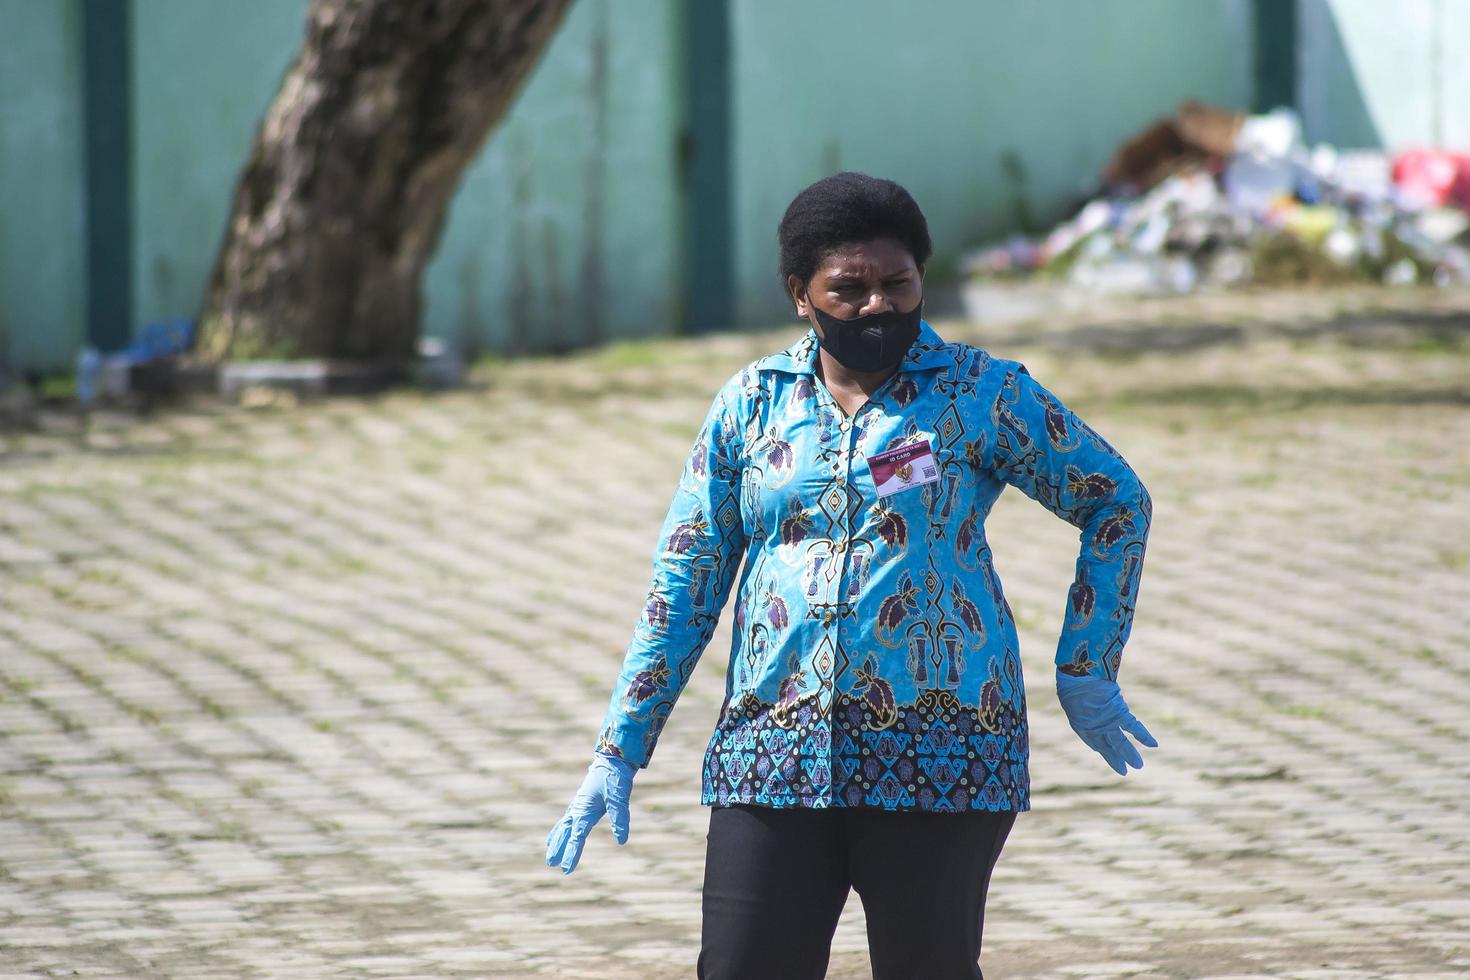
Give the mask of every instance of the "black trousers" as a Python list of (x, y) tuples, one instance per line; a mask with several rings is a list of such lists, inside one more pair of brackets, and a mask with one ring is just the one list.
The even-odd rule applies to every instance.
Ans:
[(978, 964), (985, 902), (991, 873), (1015, 819), (1015, 813), (957, 813), (893, 812), (871, 809), (777, 809), (747, 805), (712, 807), (704, 878), (702, 944), (697, 970), (700, 980), (819, 980), (826, 974), (831, 940), (850, 889), (858, 891), (865, 911), (874, 980), (973, 980), (983, 977)]

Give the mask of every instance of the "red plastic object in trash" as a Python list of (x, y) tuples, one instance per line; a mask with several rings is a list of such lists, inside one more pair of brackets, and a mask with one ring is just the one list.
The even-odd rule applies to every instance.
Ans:
[(1395, 157), (1392, 168), (1392, 181), (1407, 196), (1424, 204), (1451, 205), (1470, 210), (1470, 154), (1439, 150), (1416, 149), (1402, 152)]

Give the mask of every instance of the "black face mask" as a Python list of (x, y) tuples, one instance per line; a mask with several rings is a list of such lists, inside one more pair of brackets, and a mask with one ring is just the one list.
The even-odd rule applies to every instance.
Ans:
[(891, 368), (901, 361), (919, 335), (922, 306), (922, 300), (909, 312), (886, 311), (844, 320), (833, 316), (816, 307), (807, 297), (821, 330), (819, 346), (846, 368), (858, 373), (873, 373)]

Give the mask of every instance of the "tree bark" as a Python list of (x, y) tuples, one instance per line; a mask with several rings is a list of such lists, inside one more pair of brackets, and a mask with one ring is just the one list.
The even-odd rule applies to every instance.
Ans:
[(570, 4), (564, 0), (311, 0), (304, 43), (261, 125), (234, 195), (232, 213), (201, 312), (193, 360), (206, 362), (266, 356), (342, 358), (402, 365), (414, 356), (422, 303), (421, 274), (436, 246), (459, 178), (495, 123), (503, 116)]

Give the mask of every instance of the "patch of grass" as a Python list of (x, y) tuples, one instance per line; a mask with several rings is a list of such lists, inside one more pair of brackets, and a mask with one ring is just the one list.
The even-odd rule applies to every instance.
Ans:
[(1441, 548), (1436, 551), (1436, 559), (1442, 566), (1450, 570), (1457, 571), (1465, 569), (1470, 563), (1470, 550)]
[(312, 723), (312, 727), (317, 731), (324, 734), (329, 734), (336, 730), (336, 725), (331, 719), (317, 719)]
[(492, 351), (487, 351), (475, 356), (468, 369), (474, 372), (493, 372), (499, 370), (508, 363), (508, 359), (500, 353)]
[(68, 374), (54, 374), (42, 376), (38, 391), (40, 399), (71, 399), (76, 397), (76, 387), (75, 376)]
[(59, 495), (65, 495), (86, 496), (84, 488), (73, 484), (54, 482), (42, 480), (31, 483), (27, 483), (14, 492), (18, 493), (23, 500), (30, 502), (52, 496)]
[(79, 578), (84, 581), (105, 585), (117, 585), (123, 583), (123, 577), (114, 569), (92, 566), (85, 566), (79, 573)]
[(670, 344), (664, 339), (645, 339), (614, 342), (606, 347), (592, 358), (598, 367), (615, 369), (620, 368), (665, 366), (682, 362), (688, 359), (687, 351)]
[(409, 467), (415, 472), (422, 475), (431, 476), (442, 475), (446, 468), (445, 460), (442, 455), (416, 454), (409, 459)]
[(108, 648), (108, 654), (113, 658), (130, 662), (144, 664), (152, 663), (153, 658), (142, 648), (125, 645), (116, 645)]
[(1435, 649), (1427, 645), (1421, 644), (1407, 651), (1410, 656), (1440, 666), (1444, 666), (1444, 657)]
[(190, 834), (190, 840), (218, 840), (236, 842), (247, 840), (251, 835), (249, 829), (244, 823), (234, 820), (223, 820), (218, 822), (216, 832)]
[(269, 580), (273, 574), (274, 568), (273, 564), (268, 561), (260, 561), (251, 566), (245, 573), (252, 580), (263, 582)]
[(13, 587), (23, 587), (38, 590), (50, 590), (46, 580), (42, 575), (21, 573), (18, 572), (9, 576), (8, 580)]
[(233, 716), (234, 712), (230, 709), (208, 698), (201, 698), (201, 704), (206, 713), (219, 720), (225, 720)]
[(291, 360), (301, 358), (301, 346), (295, 338), (283, 338), (267, 339), (261, 336), (247, 332), (233, 337), (228, 358), (235, 361), (250, 360)]
[(63, 590), (56, 590), (55, 595), (58, 601), (75, 609), (88, 610), (98, 610), (108, 608), (110, 603), (76, 594), (75, 586), (70, 586)]
[(363, 574), (376, 571), (376, 566), (371, 562), (358, 556), (340, 555), (332, 555), (332, 563), (335, 570), (343, 574)]
[(72, 670), (75, 675), (81, 682), (95, 690), (105, 690), (105, 685), (103, 681), (99, 676), (83, 667), (72, 666)]
[(1291, 234), (1281, 233), (1257, 239), (1250, 248), (1254, 279), (1257, 283), (1274, 284), (1296, 283), (1328, 285), (1358, 281), (1362, 274), (1356, 267), (1339, 265), (1318, 249)]
[(127, 705), (126, 710), (136, 719), (142, 723), (151, 726), (157, 726), (162, 720), (161, 714), (155, 709), (147, 706), (133, 705)]
[(147, 564), (150, 569), (165, 577), (178, 578), (184, 577), (181, 569), (177, 566), (161, 558), (152, 558), (147, 561)]
[(159, 798), (181, 807), (190, 808), (194, 802), (192, 798), (174, 786), (159, 786), (153, 794)]
[(1445, 333), (1415, 334), (1401, 349), (1409, 353), (1436, 356), (1461, 353), (1465, 348), (1465, 336)]
[(1297, 778), (1283, 765), (1266, 770), (1251, 772), (1221, 773), (1206, 772), (1200, 773), (1203, 779), (1225, 785), (1238, 783), (1275, 781), (1280, 780), (1293, 781)]
[(1396, 676), (1396, 672), (1380, 660), (1357, 648), (1337, 647), (1322, 651), (1327, 655), (1351, 665), (1356, 669), (1368, 674), (1385, 679), (1390, 679)]
[(1282, 713), (1289, 716), (1308, 719), (1321, 719), (1329, 717), (1328, 711), (1319, 706), (1297, 704), (1285, 706), (1281, 709)]
[(1146, 355), (1154, 352), (1140, 347), (1110, 346), (1103, 346), (1089, 352), (1089, 356), (1099, 361), (1115, 366), (1124, 366), (1142, 361)]

